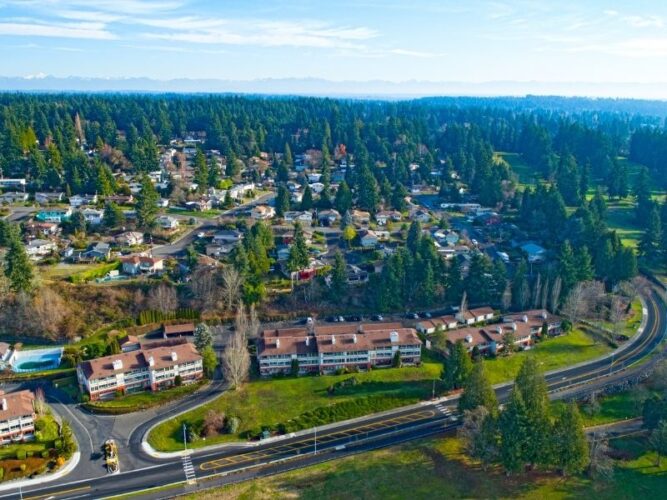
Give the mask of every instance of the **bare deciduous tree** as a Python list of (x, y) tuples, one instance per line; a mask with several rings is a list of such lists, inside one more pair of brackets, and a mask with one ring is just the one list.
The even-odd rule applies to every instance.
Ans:
[(42, 415), (46, 412), (45, 395), (44, 391), (42, 387), (38, 387), (35, 391), (35, 395), (34, 404), (35, 411), (38, 415)]
[(624, 306), (623, 302), (620, 297), (614, 295), (611, 299), (609, 310), (609, 320), (612, 325), (612, 329), (615, 336), (619, 334), (621, 330), (624, 317)]
[(222, 368), (224, 376), (232, 389), (238, 388), (249, 377), (250, 361), (250, 355), (248, 349), (248, 336), (253, 319), (246, 316), (243, 304), (239, 303), (236, 316), (235, 325), (235, 331), (231, 334), (228, 342), (222, 355)]
[(229, 265), (224, 267), (221, 273), (221, 277), (222, 287), (221, 291), (222, 295), (222, 304), (225, 310), (231, 310), (235, 304), (237, 304), (242, 290), (244, 278), (233, 266)]
[(549, 286), (549, 278), (547, 278), (542, 288), (541, 292), (540, 303), (540, 307), (541, 309), (546, 310), (548, 304)]
[(147, 303), (149, 309), (156, 310), (165, 313), (175, 310), (178, 306), (178, 301), (176, 292), (174, 288), (166, 283), (162, 283), (156, 287), (151, 288), (148, 294)]
[(561, 309), (562, 313), (566, 317), (574, 324), (585, 317), (592, 318), (599, 317), (600, 311), (600, 307), (605, 297), (604, 285), (600, 282), (596, 281), (578, 282), (568, 295)]
[(589, 439), (589, 464), (588, 471), (591, 476), (597, 478), (610, 479), (613, 475), (614, 468), (612, 459), (609, 455), (609, 450), (608, 441), (604, 435), (593, 434)]
[(538, 273), (534, 284), (532, 300), (532, 308), (535, 309), (537, 308), (540, 300), (542, 286), (541, 275), (542, 274)]
[(562, 313), (573, 325), (577, 323), (586, 309), (585, 298), (585, 291), (583, 283), (578, 283), (569, 293), (564, 302), (561, 308)]
[(555, 279), (550, 291), (550, 298), (549, 302), (550, 312), (555, 314), (558, 309), (562, 287), (562, 280), (559, 275)]
[(217, 281), (217, 272), (213, 269), (203, 268), (196, 271), (192, 277), (191, 288), (195, 301), (195, 306), (202, 311), (209, 311), (215, 309), (219, 301), (219, 296), (220, 290)]
[(60, 333), (60, 326), (68, 312), (68, 306), (59, 295), (48, 287), (41, 287), (38, 291), (33, 301), (33, 317), (36, 322), (36, 326), (48, 334), (49, 338), (57, 338)]

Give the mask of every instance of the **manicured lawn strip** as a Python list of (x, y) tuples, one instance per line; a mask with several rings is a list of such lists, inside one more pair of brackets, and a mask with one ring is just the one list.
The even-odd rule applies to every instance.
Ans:
[(514, 379), (521, 365), (526, 357), (534, 357), (540, 364), (541, 368), (544, 372), (580, 363), (603, 355), (613, 350), (608, 345), (600, 342), (596, 343), (590, 336), (578, 329), (574, 329), (568, 334), (545, 340), (539, 343), (530, 350), (516, 353), (509, 356), (499, 356), (494, 359), (488, 359), (485, 363), (487, 373), (492, 385)]
[(131, 394), (113, 399), (102, 401), (88, 402), (85, 406), (93, 412), (119, 414), (142, 410), (165, 404), (174, 400), (179, 399), (197, 390), (203, 383), (180, 386), (156, 392), (143, 392)]
[(379, 499), (483, 498), (546, 499), (595, 498), (601, 500), (663, 498), (667, 487), (667, 460), (662, 459), (662, 467), (655, 467), (655, 453), (646, 452), (645, 439), (618, 439), (611, 442), (611, 446), (627, 455), (626, 460), (615, 460), (615, 475), (609, 480), (592, 480), (584, 476), (571, 477), (533, 471), (529, 473), (506, 476), (501, 469), (492, 467), (487, 472), (463, 455), (461, 443), (456, 437), (429, 439), (365, 453), (269, 477), (214, 489), (179, 498), (190, 500), (206, 500), (239, 498), (250, 500), (281, 498), (330, 499), (352, 498)]
[[(248, 383), (241, 390), (227, 392), (216, 400), (175, 419), (165, 422), (152, 431), (149, 437), (150, 445), (159, 450), (182, 450), (182, 423), (193, 424), (201, 421), (210, 409), (223, 412), (229, 416), (237, 416), (241, 421), (238, 435), (221, 435), (192, 443), (194, 447), (203, 446), (226, 441), (237, 441), (250, 432), (261, 430), (263, 426), (275, 426), (301, 416), (305, 418), (317, 418), (320, 424), (359, 416), (354, 408), (339, 406), (331, 410), (320, 410), (334, 418), (328, 422), (322, 420), (320, 416), (311, 417), (303, 414), (323, 408), (365, 398), (371, 398), (371, 407), (364, 408), (366, 414), (408, 404), (431, 396), (434, 380), (438, 380), (435, 391), (442, 390), (440, 380), (442, 365), (436, 362), (425, 362), (419, 367), (410, 367), (391, 369), (377, 369), (366, 373), (258, 380)], [(355, 377), (358, 384), (337, 390), (331, 396), (327, 390), (331, 385)]]

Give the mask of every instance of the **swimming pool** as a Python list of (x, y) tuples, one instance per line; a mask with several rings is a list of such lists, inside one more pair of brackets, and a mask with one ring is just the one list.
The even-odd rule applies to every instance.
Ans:
[(20, 351), (14, 351), (8, 362), (13, 371), (18, 373), (52, 369), (58, 368), (61, 361), (63, 350), (62, 346), (54, 348), (50, 348)]

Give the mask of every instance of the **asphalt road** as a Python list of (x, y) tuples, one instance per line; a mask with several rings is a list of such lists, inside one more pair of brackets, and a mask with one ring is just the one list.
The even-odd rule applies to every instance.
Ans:
[[(457, 397), (451, 397), (444, 400), (427, 402), (380, 415), (371, 416), (336, 426), (305, 433), (272, 440), (241, 450), (202, 451), (182, 458), (171, 459), (139, 469), (82, 481), (25, 489), (22, 494), (24, 499), (43, 500), (47, 499), (102, 498), (187, 481), (189, 482), (167, 491), (162, 490), (147, 494), (144, 498), (162, 498), (199, 489), (263, 476), (350, 454), (425, 436), (454, 430), (460, 424), (450, 413), (457, 404)], [(627, 378), (630, 372), (627, 368), (653, 351), (664, 337), (667, 322), (665, 305), (657, 294), (652, 291), (646, 296), (647, 315), (645, 328), (628, 347), (614, 357), (564, 369), (545, 376), (552, 398), (565, 397), (572, 388)], [(511, 383), (497, 388), (498, 400), (505, 401), (511, 389)], [(0, 497), (1, 498), (20, 498), (17, 491)], [(132, 454), (142, 452), (133, 446)], [(122, 471), (125, 457), (120, 455)]]

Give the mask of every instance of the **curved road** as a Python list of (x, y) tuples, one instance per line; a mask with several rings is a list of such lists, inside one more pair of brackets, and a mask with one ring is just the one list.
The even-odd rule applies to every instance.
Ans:
[[(455, 429), (459, 424), (452, 412), (458, 398), (452, 397), (420, 404), (319, 429), (316, 433), (312, 430), (272, 440), (241, 450), (202, 451), (179, 458), (165, 460), (143, 468), (113, 475), (56, 485), (30, 488), (23, 491), (23, 498), (32, 500), (88, 498), (104, 498), (172, 484), (174, 488), (145, 493), (141, 498), (162, 498), (210, 487), (268, 475), (355, 453), (448, 431)], [(644, 297), (647, 310), (644, 329), (612, 358), (605, 358), (547, 374), (546, 379), (552, 397), (566, 396), (573, 387), (582, 388), (626, 379), (636, 371), (631, 365), (650, 354), (664, 338), (667, 323), (665, 302), (652, 290)], [(499, 401), (505, 400), (511, 389), (511, 383), (497, 387)], [(1, 498), (19, 498), (18, 491), (0, 497)], [(135, 438), (132, 452), (139, 452)]]

